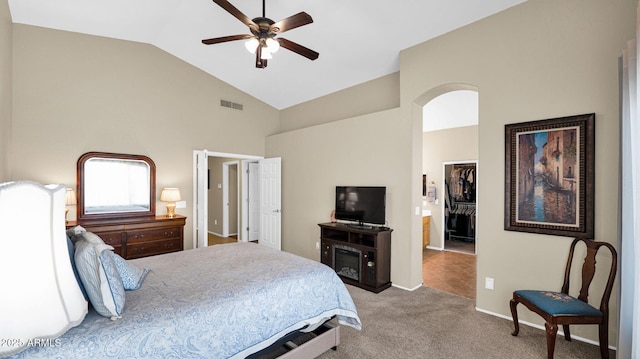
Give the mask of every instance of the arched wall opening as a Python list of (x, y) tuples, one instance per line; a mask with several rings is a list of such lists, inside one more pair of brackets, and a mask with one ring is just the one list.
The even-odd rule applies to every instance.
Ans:
[[(419, 168), (422, 179), (419, 205), (423, 212), (423, 220), (417, 225), (422, 234), (424, 217), (429, 216), (429, 223), (426, 240), (424, 233), (420, 246), (413, 249), (422, 253), (425, 247), (429, 249), (463, 251), (467, 253), (475, 254), (475, 232), (463, 241), (455, 241), (463, 246), (446, 248), (445, 237), (447, 233), (447, 219), (445, 215), (445, 199), (448, 193), (445, 183), (445, 169), (450, 171), (453, 164), (463, 164), (477, 167), (478, 163), (478, 86), (462, 83), (450, 83), (435, 87), (425, 92), (413, 101), (413, 109), (414, 131), (419, 132), (414, 138), (419, 142), (420, 153), (415, 152), (420, 159), (413, 163)], [(453, 94), (463, 94), (455, 106), (471, 108), (466, 111), (458, 111), (460, 108), (444, 108), (445, 112), (428, 110), (430, 106), (437, 103), (441, 108), (444, 98), (459, 98)], [(476, 116), (470, 119), (453, 120), (451, 116)], [(448, 123), (432, 124), (429, 128), (429, 121), (439, 121), (440, 119)], [(474, 186), (477, 191), (477, 178), (473, 176)], [(472, 283), (476, 281), (474, 270), (473, 278), (469, 278)], [(449, 100), (448, 107), (453, 104)], [(422, 132), (426, 128), (428, 132)], [(475, 213), (473, 219), (476, 220)]]

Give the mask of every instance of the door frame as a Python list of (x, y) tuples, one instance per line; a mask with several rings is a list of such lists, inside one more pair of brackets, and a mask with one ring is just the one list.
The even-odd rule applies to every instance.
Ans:
[[(198, 182), (198, 174), (203, 177), (207, 176), (208, 171), (197, 171), (197, 153), (204, 153), (208, 159), (208, 157), (223, 157), (241, 160), (253, 160), (257, 161), (264, 158), (263, 156), (248, 155), (209, 151), (205, 150), (194, 150), (193, 161), (193, 199), (193, 210), (194, 218), (197, 217), (198, 211), (204, 211), (197, 199), (198, 183), (202, 183), (200, 190), (206, 193), (208, 180), (206, 178), (202, 178)], [(246, 239), (245, 234), (247, 226), (245, 224), (248, 219), (248, 212), (245, 217), (244, 211), (248, 210), (247, 206), (238, 206), (242, 208), (242, 214), (240, 217), (240, 226), (242, 229), (241, 234), (238, 238)], [(247, 189), (248, 189), (248, 182), (244, 180), (247, 176), (242, 176), (242, 190), (243, 196), (242, 201), (246, 201), (244, 197)], [(198, 225), (193, 225), (193, 249), (197, 248), (197, 233)], [(204, 248), (208, 245), (207, 241), (204, 241)], [(245, 170), (244, 165), (245, 161), (243, 161), (242, 171)], [(204, 221), (208, 223), (208, 218), (204, 217)], [(207, 165), (208, 170), (208, 161), (206, 161)]]

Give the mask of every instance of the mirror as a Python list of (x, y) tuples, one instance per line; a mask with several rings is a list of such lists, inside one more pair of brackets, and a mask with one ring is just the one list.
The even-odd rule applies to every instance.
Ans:
[(82, 155), (77, 161), (77, 178), (78, 194), (77, 217), (78, 221), (93, 219), (150, 216), (155, 216), (155, 163), (147, 156), (96, 152), (89, 152)]

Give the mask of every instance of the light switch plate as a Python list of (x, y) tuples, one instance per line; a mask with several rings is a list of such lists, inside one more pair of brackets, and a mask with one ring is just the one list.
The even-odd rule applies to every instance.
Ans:
[(485, 288), (489, 290), (494, 290), (494, 280), (495, 279), (486, 277), (485, 280)]

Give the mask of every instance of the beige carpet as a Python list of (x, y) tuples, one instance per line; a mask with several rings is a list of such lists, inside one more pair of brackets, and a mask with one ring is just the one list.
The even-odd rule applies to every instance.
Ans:
[[(341, 326), (341, 343), (336, 351), (330, 350), (319, 357), (324, 359), (337, 358), (465, 358), (503, 358), (534, 359), (547, 358), (545, 331), (520, 324), (519, 337), (512, 337), (513, 322), (475, 311), (473, 300), (427, 287), (423, 287), (411, 292), (392, 287), (378, 294), (347, 285), (354, 300), (363, 324), (362, 332), (349, 327)], [(566, 342), (562, 336), (558, 336), (556, 343), (555, 359), (577, 359), (600, 358), (598, 347), (579, 341)], [(526, 309), (520, 305), (519, 311)], [(508, 309), (508, 300), (504, 304)], [(612, 359), (616, 355), (611, 351)]]

